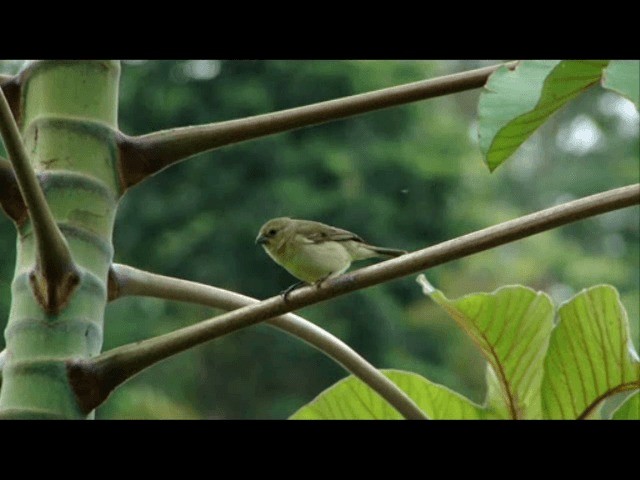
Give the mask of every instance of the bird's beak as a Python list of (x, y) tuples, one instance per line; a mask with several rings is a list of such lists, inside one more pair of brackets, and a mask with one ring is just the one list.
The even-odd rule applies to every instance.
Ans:
[(255, 242), (256, 244), (263, 245), (268, 243), (268, 238), (263, 235), (259, 235), (256, 239)]

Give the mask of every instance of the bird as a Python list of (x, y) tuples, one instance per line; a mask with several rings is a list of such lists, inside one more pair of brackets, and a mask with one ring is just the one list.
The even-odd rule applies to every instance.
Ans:
[(263, 247), (265, 251), (272, 259), (300, 281), (282, 292), (286, 301), (288, 293), (305, 284), (320, 286), (322, 282), (345, 272), (354, 261), (378, 257), (396, 257), (408, 253), (403, 250), (379, 247), (368, 244), (359, 236), (349, 231), (315, 221), (289, 218), (290, 217), (278, 217), (267, 221), (260, 229), (255, 242)]

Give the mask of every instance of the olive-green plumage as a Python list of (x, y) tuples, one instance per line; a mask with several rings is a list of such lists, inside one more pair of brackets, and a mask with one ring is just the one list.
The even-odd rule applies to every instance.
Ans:
[(330, 277), (339, 275), (346, 271), (353, 261), (377, 257), (395, 257), (408, 253), (405, 251), (373, 246), (365, 243), (359, 236), (349, 231), (333, 227), (319, 222), (281, 217), (270, 220), (262, 226), (256, 239), (256, 243), (261, 244), (271, 258), (298, 279), (311, 284), (320, 282)]

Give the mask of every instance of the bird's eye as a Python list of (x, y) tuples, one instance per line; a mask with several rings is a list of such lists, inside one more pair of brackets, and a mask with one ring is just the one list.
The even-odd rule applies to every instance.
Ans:
[(273, 236), (277, 233), (276, 229), (270, 229), (267, 233), (268, 236)]

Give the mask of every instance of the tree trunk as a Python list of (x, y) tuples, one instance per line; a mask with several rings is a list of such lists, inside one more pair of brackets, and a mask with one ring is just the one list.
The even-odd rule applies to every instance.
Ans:
[(6, 358), (0, 395), (0, 418), (86, 418), (78, 404), (67, 374), (66, 362), (71, 359), (88, 358), (100, 353), (103, 337), (103, 321), (107, 295), (107, 278), (113, 255), (112, 234), (117, 204), (121, 193), (117, 162), (117, 114), (120, 62), (104, 61), (45, 61), (33, 63), (17, 77), (19, 91), (10, 100), (28, 154), (55, 220), (67, 242), (80, 276), (80, 283), (57, 312), (48, 312), (34, 291), (33, 278), (37, 260), (34, 230), (29, 218), (17, 223), (17, 248), (16, 267), (12, 285), (12, 302), (6, 332)]

